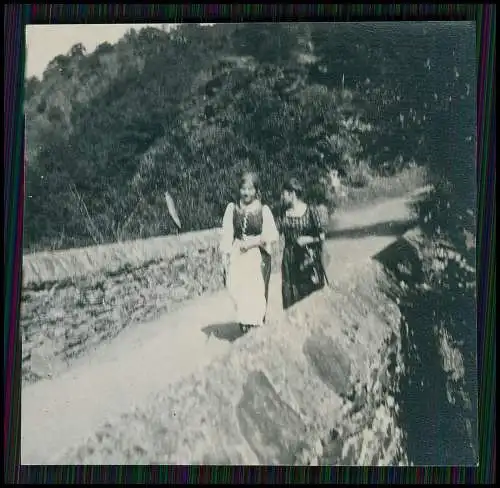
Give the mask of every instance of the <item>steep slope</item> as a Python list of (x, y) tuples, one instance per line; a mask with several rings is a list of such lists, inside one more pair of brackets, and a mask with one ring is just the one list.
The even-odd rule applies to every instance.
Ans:
[[(60, 56), (51, 63), (42, 81), (28, 81), (26, 106), (28, 153), (26, 227), (24, 242), (27, 250), (68, 248), (172, 233), (175, 228), (166, 216), (162, 194), (167, 188), (177, 202), (185, 231), (212, 228), (231, 194), (240, 169), (250, 164), (262, 173), (264, 196), (274, 205), (278, 204), (279, 182), (291, 171), (306, 181), (313, 199), (325, 200), (328, 189), (321, 186), (322, 177), (332, 168), (340, 170), (350, 185), (364, 185), (378, 172), (395, 173), (413, 160), (418, 164), (438, 164), (429, 152), (435, 146), (435, 138), (453, 105), (467, 103), (474, 109), (472, 80), (464, 68), (474, 48), (448, 32), (430, 33), (420, 25), (408, 26), (389, 35), (382, 28), (351, 25), (334, 27), (317, 24), (222, 24), (207, 28), (191, 24), (167, 33), (149, 27), (129, 34), (115, 46), (105, 45), (88, 56), (77, 45), (68, 56)], [(432, 61), (440, 66), (443, 72), (428, 69), (427, 60), (414, 55), (414, 44), (433, 46)], [(448, 36), (436, 48), (436, 34)]]

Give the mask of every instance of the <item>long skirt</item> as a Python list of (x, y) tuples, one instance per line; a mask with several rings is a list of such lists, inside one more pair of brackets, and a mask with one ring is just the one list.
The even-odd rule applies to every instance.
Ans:
[(270, 270), (270, 262), (262, 256), (266, 254), (258, 248), (253, 248), (243, 253), (239, 250), (241, 241), (235, 241), (232, 249), (226, 284), (231, 297), (235, 305), (237, 316), (237, 320), (240, 324), (256, 326), (261, 326), (265, 319), (267, 304), (267, 299)]
[[(261, 250), (262, 263), (261, 265), (264, 282), (266, 306), (266, 312), (267, 308), (269, 293), (269, 286), (272, 268), (272, 258), (270, 254), (263, 250)], [(264, 323), (266, 319), (264, 315)]]
[(318, 272), (318, 281), (315, 283), (302, 273), (300, 267), (302, 255), (301, 249), (294, 245), (284, 247), (281, 270), (282, 276), (282, 292), (283, 308), (286, 309), (318, 290), (325, 286), (325, 277), (323, 267), (321, 263), (321, 254), (318, 252), (315, 257), (315, 267)]

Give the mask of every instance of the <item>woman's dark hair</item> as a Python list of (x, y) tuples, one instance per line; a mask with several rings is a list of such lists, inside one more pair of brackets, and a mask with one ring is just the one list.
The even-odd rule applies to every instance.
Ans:
[(304, 188), (303, 186), (297, 178), (293, 177), (286, 179), (283, 186), (283, 190), (294, 192), (299, 198), (303, 196), (304, 192)]
[(307, 195), (307, 199), (310, 203), (315, 204), (326, 204), (328, 201), (325, 185), (318, 181), (310, 185), (308, 189)]

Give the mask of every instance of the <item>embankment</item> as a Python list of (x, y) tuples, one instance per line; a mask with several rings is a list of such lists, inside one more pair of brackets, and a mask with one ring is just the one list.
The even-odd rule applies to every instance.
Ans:
[(144, 406), (102, 426), (87, 442), (70, 450), (54, 462), (64, 464), (128, 464), (171, 463), (194, 464), (339, 464), (382, 465), (404, 463), (400, 431), (396, 423), (397, 407), (390, 393), (399, 373), (394, 367), (400, 354), (400, 313), (392, 298), (396, 285), (378, 262), (367, 259), (356, 263), (346, 279), (340, 278), (336, 286), (313, 295), (270, 323), (235, 342), (225, 355), (215, 360), (206, 368), (165, 388), (146, 402)]
[[(455, 303), (462, 294), (450, 290), (443, 294), (440, 279), (436, 291), (429, 290), (428, 268), (442, 269), (435, 256), (446, 255), (435, 243), (421, 243), (415, 231), (401, 236), (402, 223), (413, 226), (403, 199), (340, 217), (337, 232), (328, 243), (332, 258), (329, 271), (333, 286), (297, 304), (289, 313), (270, 313), (270, 324), (233, 342), (215, 334), (205, 337), (206, 324), (228, 325), (224, 320), (231, 319), (223, 292), (182, 307), (183, 315), (170, 314), (155, 325), (132, 328), (113, 343), (115, 347), (89, 364), (85, 363), (54, 380), (44, 381), (25, 389), (26, 401), (23, 444), (26, 462), (76, 464), (136, 463), (323, 464), (391, 465), (439, 459), (437, 451), (449, 450), (447, 460), (470, 460), (474, 451), (474, 388), (467, 384), (475, 374), (472, 346), (474, 329), (468, 326), (463, 334), (449, 308), (464, 310)], [(439, 440), (447, 435), (429, 436), (427, 428), (435, 417), (453, 440), (443, 447)], [(470, 350), (460, 357), (456, 346), (464, 342)], [(69, 425), (78, 417), (78, 429), (61, 428), (62, 421)], [(209, 261), (200, 258), (202, 268), (215, 272)], [(447, 259), (465, 265), (449, 250)], [(416, 345), (425, 356), (411, 358)], [(51, 439), (53, 448), (48, 450), (40, 439)], [(457, 455), (463, 436), (469, 444)], [(446, 312), (438, 321), (436, 315), (441, 306)], [(182, 373), (183, 363), (194, 363)], [(155, 279), (166, 281), (167, 272)], [(449, 426), (458, 418), (452, 434)], [(206, 358), (195, 365), (200, 355)], [(280, 310), (277, 301), (272, 310)], [(457, 435), (461, 428), (467, 435)]]

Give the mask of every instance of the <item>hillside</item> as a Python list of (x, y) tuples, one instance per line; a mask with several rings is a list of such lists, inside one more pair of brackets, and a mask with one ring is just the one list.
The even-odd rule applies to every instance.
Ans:
[(474, 53), (474, 46), (460, 41), (474, 26), (464, 25), (461, 31), (427, 24), (410, 24), (396, 28), (390, 24), (355, 25), (301, 24), (224, 24), (206, 27), (188, 23), (171, 32), (150, 28), (133, 30), (115, 45), (104, 44), (88, 55), (80, 44), (50, 63), (41, 80), (26, 80), (27, 194), (24, 246), (26, 252), (76, 247), (164, 235), (175, 231), (161, 196), (168, 189), (177, 204), (184, 231), (218, 227), (225, 203), (232, 197), (239, 170), (250, 165), (262, 174), (264, 198), (277, 208), (280, 183), (287, 173), (296, 173), (308, 183), (309, 199), (334, 204), (325, 179), (331, 169), (339, 169), (349, 187), (363, 187), (380, 175), (391, 175), (410, 165), (424, 166), (440, 177), (450, 171), (451, 152), (437, 161), (434, 154), (448, 150), (447, 137), (464, 149), (452, 154), (471, 154), (475, 140), (467, 125), (443, 134), (443, 122), (465, 104), (474, 112), (474, 82), (467, 64)]

